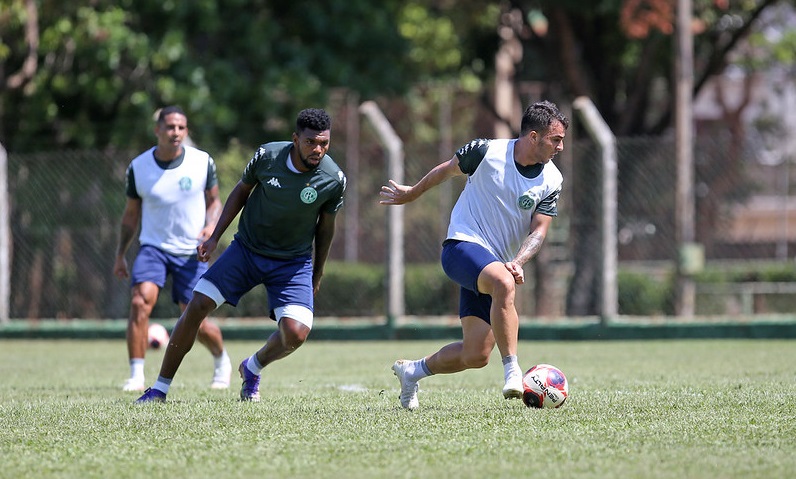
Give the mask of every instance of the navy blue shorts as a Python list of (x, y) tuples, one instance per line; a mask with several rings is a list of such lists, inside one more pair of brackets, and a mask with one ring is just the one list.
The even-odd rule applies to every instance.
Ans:
[(152, 282), (162, 289), (166, 283), (167, 276), (172, 275), (172, 300), (176, 303), (188, 304), (193, 294), (193, 289), (197, 281), (208, 269), (207, 263), (200, 262), (195, 255), (189, 256), (183, 256), (173, 255), (150, 245), (142, 245), (133, 265), (131, 273), (131, 286), (145, 282)]
[(479, 293), (477, 287), (477, 279), (481, 272), (488, 264), (500, 260), (482, 246), (474, 243), (448, 239), (444, 242), (441, 258), (442, 266), (447, 276), (460, 285), (459, 317), (474, 316), (479, 318), (490, 324), (490, 310), (492, 302), (491, 295)]
[(259, 284), (265, 285), (270, 311), (282, 306), (295, 305), (304, 306), (312, 312), (314, 304), (312, 281), (313, 268), (311, 254), (295, 258), (283, 259), (263, 256), (251, 251), (237, 240), (233, 240), (229, 246), (202, 277), (210, 282), (218, 289), (229, 304), (236, 306), (242, 296)]

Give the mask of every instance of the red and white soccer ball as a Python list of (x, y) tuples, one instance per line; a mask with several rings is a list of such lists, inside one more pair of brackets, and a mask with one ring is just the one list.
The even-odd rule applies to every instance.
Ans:
[(150, 323), (148, 330), (148, 344), (150, 348), (154, 349), (158, 349), (167, 345), (169, 340), (169, 334), (165, 327), (158, 323)]
[(560, 369), (548, 364), (539, 364), (530, 368), (525, 374), (523, 378), (523, 401), (528, 407), (537, 408), (557, 408), (563, 405), (568, 396), (568, 383), (564, 374)]

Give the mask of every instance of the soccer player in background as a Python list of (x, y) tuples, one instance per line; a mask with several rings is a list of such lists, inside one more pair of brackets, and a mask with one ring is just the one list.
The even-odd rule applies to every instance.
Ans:
[(222, 235), (242, 209), (237, 231), (232, 242), (197, 283), (192, 299), (176, 324), (164, 356), (158, 380), (136, 402), (141, 403), (164, 401), (183, 358), (192, 347), (196, 334), (207, 315), (225, 302), (235, 306), (243, 295), (259, 284), (265, 285), (271, 318), (277, 322), (277, 329), (259, 350), (239, 364), (242, 381), (240, 396), (241, 401), (259, 401), (260, 372), (268, 365), (291, 354), (305, 342), (313, 324), (314, 294), (318, 292), (334, 234), (336, 214), (343, 204), (346, 179), (343, 172), (327, 153), (330, 145), (331, 119), (323, 109), (305, 109), (298, 114), (292, 141), (266, 143), (259, 147), (244, 170), (241, 179), (228, 197), (216, 227), (208, 239), (198, 246), (199, 260), (208, 261)]
[[(149, 317), (168, 276), (172, 276), (172, 299), (184, 311), (191, 297), (193, 287), (208, 267), (206, 262), (199, 259), (196, 250), (198, 244), (208, 238), (214, 228), (222, 207), (219, 197), (219, 189), (215, 163), (208, 153), (184, 144), (188, 131), (187, 115), (178, 106), (169, 106), (160, 110), (154, 128), (157, 144), (132, 160), (126, 172), (126, 206), (122, 216), (119, 241), (114, 267), (114, 274), (121, 279), (131, 277), (132, 295), (126, 335), (131, 377), (123, 385), (124, 391), (143, 391), (145, 387), (144, 364), (148, 338)], [(231, 361), (225, 349), (220, 328), (208, 320), (198, 331), (198, 340), (209, 349), (214, 359), (214, 369), (211, 388), (222, 389), (230, 387)], [(140, 225), (140, 248), (130, 273), (126, 259), (126, 254)]]
[(542, 101), (529, 106), (522, 116), (520, 136), (515, 139), (477, 139), (461, 147), (451, 159), (436, 166), (413, 186), (400, 185), (391, 180), (380, 189), (381, 205), (401, 205), (413, 201), (431, 188), (455, 176), (468, 175), (467, 182), (453, 209), (441, 257), (443, 269), (452, 280), (460, 285), (459, 312), (464, 339), (445, 346), (427, 357), (415, 361), (397, 360), (392, 367), (401, 384), (400, 400), (402, 407), (412, 410), (418, 407), (418, 381), (433, 374), (448, 374), (487, 365), (491, 351), (497, 345), (504, 367), (504, 386), (502, 392), (505, 398), (521, 398), (523, 393), (522, 372), (517, 357), (519, 319), (515, 304), (516, 285), (524, 283), (523, 265), (540, 250), (553, 218), (557, 215), (557, 203), (562, 185), (562, 175), (550, 160), (563, 149), (563, 142), (569, 121), (552, 102)]

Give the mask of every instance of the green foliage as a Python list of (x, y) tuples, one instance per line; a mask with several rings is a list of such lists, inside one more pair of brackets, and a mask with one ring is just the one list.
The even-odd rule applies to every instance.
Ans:
[(740, 52), (738, 63), (752, 70), (771, 69), (792, 69), (796, 64), (796, 29), (786, 20), (794, 15), (788, 12), (784, 1), (780, 5), (776, 6), (760, 28), (750, 33), (748, 40), (748, 47)]
[[(381, 316), (386, 315), (386, 271), (383, 265), (330, 261), (327, 265), (321, 289), (316, 298), (316, 315), (326, 317)], [(674, 313), (675, 285), (673, 271), (662, 275), (652, 275), (648, 272), (621, 270), (617, 277), (619, 314), (634, 316), (668, 316)], [(449, 315), (457, 313), (459, 288), (449, 280), (437, 263), (431, 264), (407, 264), (405, 275), (406, 315)], [(697, 284), (709, 284), (743, 282), (796, 282), (796, 272), (789, 264), (751, 264), (732, 268), (710, 267), (695, 277)], [(263, 288), (256, 288), (243, 298), (237, 308), (223, 306), (216, 315), (223, 317), (263, 317), (268, 315), (266, 294)], [(169, 294), (162, 294), (152, 316), (158, 318), (174, 317), (178, 310), (171, 302)], [(704, 303), (704, 314), (710, 314), (715, 308), (723, 312), (723, 304)], [(724, 300), (721, 296), (712, 299)]]
[[(80, 7), (72, 2), (45, 2), (39, 5), (38, 67), (28, 83), (2, 91), (2, 127), (0, 138), (13, 152), (69, 146), (92, 147), (123, 146), (138, 150), (151, 143), (151, 126), (146, 120), (163, 104), (180, 104), (188, 113), (194, 135), (202, 143), (223, 144), (235, 137), (248, 144), (260, 144), (269, 136), (284, 136), (298, 108), (325, 104), (331, 90), (343, 86), (367, 96), (405, 91), (412, 74), (411, 66), (402, 61), (408, 45), (394, 24), (400, 4), (394, 0), (374, 3), (362, 0), (333, 3), (301, 0), (276, 6), (264, 1), (200, 2), (160, 2), (149, 0), (122, 3), (100, 0)], [(25, 27), (26, 12), (18, 1), (1, 0), (0, 5), (15, 6), (0, 18), (0, 50), (1, 72), (16, 72), (23, 64), (27, 50)]]
[(409, 53), (409, 57), (413, 63), (425, 66), (424, 70), (432, 74), (436, 72), (457, 71), (461, 64), (462, 59), (461, 52), (458, 47), (459, 41), (455, 28), (451, 19), (447, 17), (434, 17), (431, 11), (416, 3), (409, 2), (403, 7), (400, 23), (400, 31), (405, 38), (410, 39), (413, 46)]
[(385, 304), (386, 292), (386, 268), (382, 265), (373, 265), (362, 263), (348, 263), (337, 261), (329, 261), (326, 266), (320, 290), (316, 297), (316, 314), (320, 316), (357, 316), (361, 314), (377, 316), (386, 314)]
[(704, 271), (695, 277), (698, 282), (714, 284), (726, 283), (749, 282), (796, 282), (796, 271), (791, 263), (783, 262), (750, 262), (745, 264), (737, 264), (729, 267), (715, 266), (708, 268)]
[[(339, 261), (329, 261), (326, 267), (320, 290), (315, 299), (316, 316), (345, 318), (356, 316), (386, 316), (387, 279), (385, 266), (360, 263), (350, 263)], [(431, 265), (407, 265), (405, 276), (406, 315), (441, 315), (456, 314), (458, 301), (458, 288), (447, 278), (439, 265), (435, 264)], [(248, 293), (234, 309), (227, 305), (222, 307), (214, 316), (247, 317), (264, 317), (268, 315), (267, 298), (264, 288), (258, 287)], [(166, 304), (167, 298), (161, 298), (158, 309), (152, 314), (155, 318), (159, 312), (165, 313), (165, 318), (174, 313), (174, 308)]]
[(458, 305), (459, 287), (446, 276), (439, 263), (425, 265), (419, 264), (408, 265), (405, 274), (405, 295), (407, 299), (407, 315), (455, 315), (458, 311)]
[(671, 310), (669, 302), (671, 295), (671, 284), (656, 279), (647, 274), (622, 271), (617, 276), (619, 314), (626, 315), (655, 315), (670, 314)]
[[(652, 275), (647, 272), (624, 270), (618, 273), (619, 313), (625, 315), (672, 315), (674, 311), (673, 305), (675, 290), (674, 271), (666, 272), (662, 275)], [(796, 272), (790, 263), (750, 262), (743, 264), (736, 264), (725, 266), (719, 264), (709, 265), (693, 278), (698, 285), (717, 285), (739, 283), (796, 283)], [(705, 295), (701, 297), (698, 312), (702, 314), (725, 313), (730, 290), (726, 295)], [(767, 300), (767, 306), (772, 311), (792, 311), (794, 306), (792, 298), (787, 295), (780, 295), (780, 297), (773, 296)]]
[[(757, 340), (719, 341), (520, 342), (518, 353), (525, 366), (540, 362), (552, 362), (568, 375), (571, 396), (560, 410), (535, 410), (501, 397), (502, 369), (496, 351), (485, 368), (424, 379), (420, 387), (420, 408), (411, 413), (398, 406), (398, 383), (389, 368), (395, 358), (420, 358), (445, 344), (437, 341), (309, 342), (298, 351), (264, 370), (261, 403), (242, 403), (237, 400), (237, 376), (228, 391), (208, 389), (212, 363), (206, 350), (198, 343), (181, 364), (166, 404), (133, 405), (135, 395), (119, 390), (127, 371), (124, 341), (4, 341), (0, 350), (0, 454), (4, 459), (0, 477), (70, 478), (75, 477), (231, 477), (352, 478), (399, 477), (436, 478), (530, 477), (533, 471), (555, 471), (555, 475), (585, 479), (615, 477), (662, 479), (712, 477), (752, 479), (791, 476), (796, 467), (792, 441), (796, 436), (796, 385), (792, 379), (796, 352), (791, 341)], [(226, 346), (235, 364), (258, 349), (266, 338), (229, 342)], [(163, 352), (149, 352), (146, 363), (147, 379), (154, 382)]]
[[(297, 109), (327, 104), (334, 89), (349, 89), (365, 98), (402, 95), (415, 83), (457, 81), (475, 89), (491, 80), (495, 55), (500, 43), (497, 26), (506, 23), (506, 4), (495, 1), (465, 0), (442, 2), (429, 0), (341, 1), (299, 0), (277, 4), (260, 0), (169, 2), (142, 0), (75, 2), (36, 1), (38, 41), (34, 76), (11, 85), (6, 77), (18, 73), (26, 63), (30, 44), (26, 29), (27, 11), (22, 0), (0, 0), (0, 81), (7, 85), (0, 93), (0, 140), (12, 151), (22, 152), (67, 147), (108, 147), (142, 149), (151, 142), (151, 129), (145, 120), (161, 105), (177, 103), (188, 111), (195, 137), (205, 143), (224, 144), (234, 137), (249, 145), (284, 136)], [(619, 26), (623, 0), (605, 0), (585, 4), (579, 0), (510, 2), (524, 14), (511, 24), (524, 46), (516, 80), (563, 84), (562, 94), (591, 94), (609, 124), (620, 134), (648, 133), (667, 119), (666, 111), (655, 111), (654, 105), (670, 105), (651, 82), (671, 78), (672, 51), (668, 35), (655, 30), (647, 39), (628, 39)], [(775, 3), (760, 1), (730, 2), (726, 10), (711, 0), (694, 1), (695, 20), (706, 29), (695, 37), (696, 67), (714, 68), (727, 62), (715, 60), (729, 40), (749, 22), (755, 9)], [(793, 60), (792, 28), (771, 49), (770, 58), (785, 62)], [(546, 33), (533, 32), (533, 23), (544, 23)], [(578, 91), (574, 79), (581, 79), (589, 91)]]
[[(674, 59), (675, 8), (671, 2), (632, 2), (621, 0), (607, 0), (585, 3), (579, 0), (527, 1), (512, 2), (521, 9), (530, 24), (532, 18), (550, 26), (541, 33), (528, 34), (524, 31), (518, 35), (524, 45), (523, 58), (517, 70), (523, 79), (546, 83), (562, 83), (565, 97), (587, 95), (594, 100), (600, 113), (615, 133), (620, 136), (656, 134), (671, 126), (672, 108), (675, 89), (671, 84)], [(712, 0), (697, 0), (693, 2), (695, 95), (706, 79), (720, 73), (731, 60), (728, 49), (748, 33), (747, 27), (758, 18), (758, 13), (777, 4), (775, 0), (754, 0), (739, 2), (716, 2)], [(632, 6), (636, 7), (636, 15), (632, 24), (643, 26), (644, 35), (630, 36), (624, 26), (623, 11)]]

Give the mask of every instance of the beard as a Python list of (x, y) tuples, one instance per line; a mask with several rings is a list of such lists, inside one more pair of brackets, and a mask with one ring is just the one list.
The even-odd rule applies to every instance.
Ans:
[(317, 161), (317, 163), (312, 163), (308, 156), (306, 156), (302, 153), (300, 149), (298, 151), (298, 155), (301, 163), (307, 170), (311, 170), (315, 169), (319, 166), (320, 162), (320, 157)]

